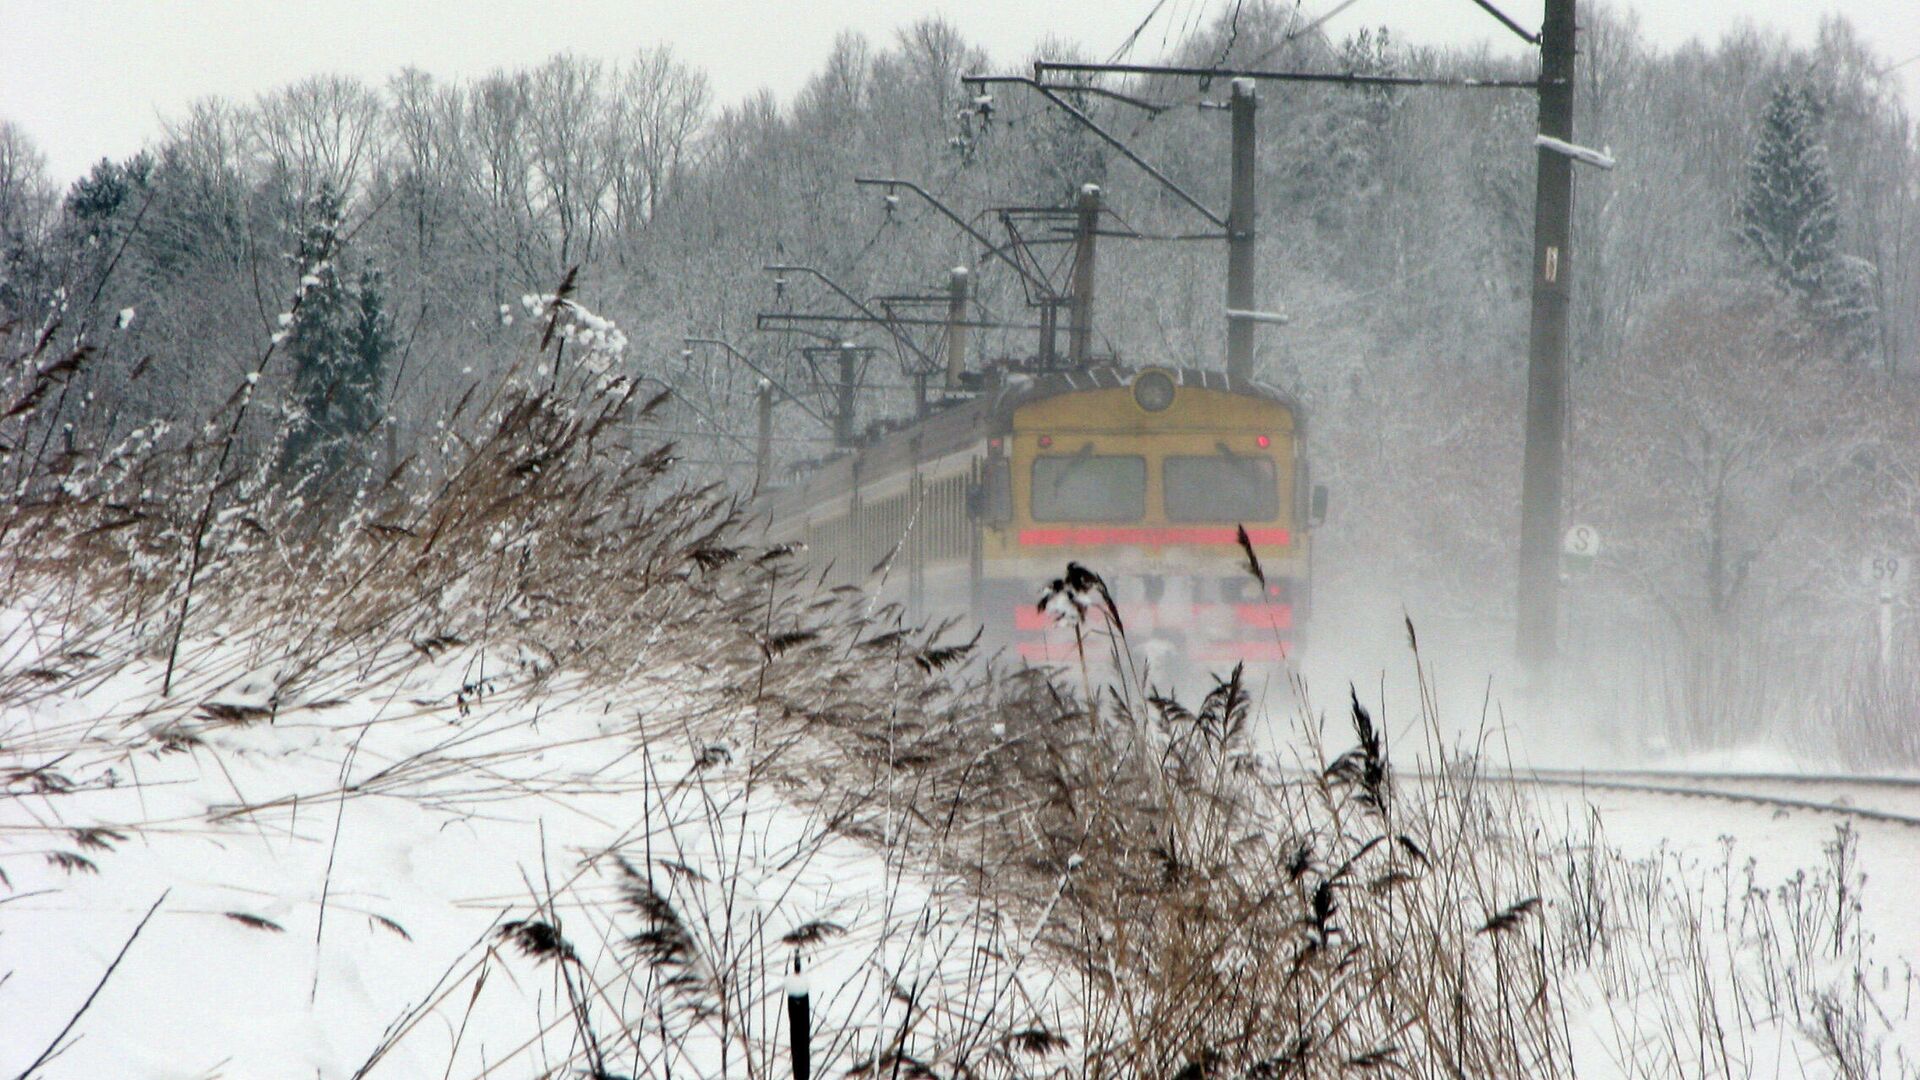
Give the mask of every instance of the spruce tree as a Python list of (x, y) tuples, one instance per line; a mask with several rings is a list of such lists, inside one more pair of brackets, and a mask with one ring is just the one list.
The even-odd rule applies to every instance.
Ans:
[(343, 218), (341, 199), (325, 186), (311, 201), (293, 260), (300, 276), (302, 298), (285, 340), (293, 362), (295, 411), (282, 460), (283, 474), (318, 473), (324, 482), (350, 464), (381, 416), (381, 372), (391, 348), (390, 321), (384, 311), (377, 271), (362, 272), (357, 289), (347, 287), (340, 269)]
[(1803, 85), (1784, 83), (1776, 87), (1762, 115), (1760, 129), (1746, 167), (1746, 185), (1737, 210), (1739, 239), (1758, 265), (1784, 291), (1798, 299), (1821, 330), (1836, 335), (1850, 357), (1864, 348), (1874, 311), (1871, 298), (1872, 265), (1840, 254), (1840, 216), (1826, 150), (1818, 135), (1823, 112), (1814, 91)]
[(87, 230), (104, 229), (104, 223), (118, 213), (127, 202), (135, 180), (128, 168), (103, 158), (93, 166), (88, 175), (74, 182), (66, 198), (67, 214)]
[(385, 309), (382, 271), (370, 265), (360, 272), (353, 297), (356, 315), (348, 334), (349, 362), (343, 377), (344, 396), (341, 400), (341, 419), (345, 431), (354, 436), (369, 434), (378, 426), (384, 415), (383, 375), (394, 346), (391, 317)]

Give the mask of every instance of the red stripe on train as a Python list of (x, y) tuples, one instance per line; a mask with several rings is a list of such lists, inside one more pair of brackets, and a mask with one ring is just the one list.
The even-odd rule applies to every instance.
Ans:
[(1237, 604), (1237, 616), (1240, 623), (1245, 626), (1278, 629), (1291, 629), (1293, 625), (1293, 615), (1292, 604)]
[[(1199, 643), (1187, 646), (1183, 652), (1192, 661), (1206, 663), (1247, 661), (1262, 662), (1278, 662), (1287, 659), (1293, 649), (1290, 640), (1271, 641)], [(1026, 641), (1016, 644), (1017, 652), (1023, 659), (1034, 662), (1071, 662), (1079, 659), (1080, 653), (1072, 641)], [(1090, 656), (1099, 657), (1106, 655), (1097, 646), (1088, 650)]]
[(1014, 625), (1017, 630), (1027, 631), (1048, 629), (1057, 621), (1049, 613), (1039, 610), (1034, 605), (1023, 605), (1014, 610)]
[[(1226, 616), (1226, 605), (1193, 604), (1186, 618), (1155, 603), (1123, 603), (1120, 612), (1132, 628), (1138, 630), (1168, 627), (1203, 625)], [(1293, 610), (1290, 604), (1274, 602), (1233, 605), (1238, 625), (1249, 627), (1285, 630), (1293, 627)], [(1058, 622), (1053, 615), (1023, 604), (1012, 612), (1015, 629), (1023, 631), (1047, 630)]]
[[(1018, 533), (1018, 542), (1024, 546), (1075, 546), (1128, 545), (1157, 546), (1178, 544), (1195, 545), (1230, 545), (1238, 542), (1235, 528), (1226, 527), (1051, 527), (1023, 529)], [(1247, 530), (1249, 541), (1257, 545), (1285, 546), (1291, 542), (1290, 531), (1284, 528), (1254, 528)]]
[[(1017, 644), (1018, 654), (1025, 660), (1045, 663), (1071, 661), (1078, 659), (1081, 653), (1071, 641), (1061, 642), (1028, 641)], [(1096, 649), (1093, 654), (1097, 657), (1103, 654)]]

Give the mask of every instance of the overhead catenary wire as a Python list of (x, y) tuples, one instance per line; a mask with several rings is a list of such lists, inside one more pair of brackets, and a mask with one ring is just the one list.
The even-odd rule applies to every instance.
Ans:
[[(649, 435), (700, 438), (713, 438), (728, 437), (721, 433), (710, 430), (702, 430), (683, 428), (664, 428), (647, 426), (640, 429)], [(786, 436), (776, 435), (771, 437), (771, 441), (787, 443), (830, 443), (834, 440), (829, 436)]]
[[(1227, 221), (1169, 178), (1163, 172), (1140, 156), (1122, 141), (1104, 129), (1090, 117), (1038, 79), (1021, 76), (968, 75), (962, 77), (962, 82), (969, 85), (1013, 84), (1026, 86), (1033, 89), (1084, 127), (1093, 132), (1136, 166), (1146, 172), (1188, 206), (1219, 228), (1227, 229)], [(1137, 65), (1050, 64), (1046, 61), (1035, 61), (1036, 75), (1048, 64), (1047, 70), (1122, 71)]]
[(751, 449), (750, 445), (742, 438), (727, 430), (703, 410), (689, 402), (669, 383), (654, 376), (643, 375), (638, 377), (638, 381), (654, 383), (662, 387), (671, 395), (673, 400), (684, 406), (697, 417), (712, 427), (715, 436), (729, 440)]
[(820, 422), (831, 427), (831, 421), (816, 411), (802, 399), (787, 388), (774, 376), (762, 368), (750, 358), (722, 339), (701, 337), (688, 337), (682, 340), (690, 344), (720, 345), (729, 356), (739, 360), (763, 378), (769, 380), (789, 400)]
[(1234, 0), (1234, 5), (1230, 14), (1227, 18), (1227, 32), (1225, 41), (1221, 43), (1216, 65), (1224, 63), (1238, 41), (1240, 30), (1240, 18), (1244, 8), (1244, 0)]
[(1166, 5), (1167, 0), (1156, 0), (1146, 16), (1122, 42), (1108, 58), (1108, 63), (1115, 62), (1131, 52), (1142, 34)]
[[(1465, 78), (1382, 75), (1351, 72), (1303, 72), (1194, 66), (1117, 64), (1108, 65), (1042, 59), (1034, 62), (1035, 72), (1102, 73), (1201, 78), (1206, 79), (1243, 78), (1263, 81), (1327, 83), (1360, 86), (1535, 90), (1553, 81), (1545, 79)], [(1009, 81), (1037, 85), (1034, 81), (1018, 77), (993, 77), (993, 81)], [(968, 77), (966, 81), (989, 81), (978, 77)]]
[[(817, 280), (846, 301), (869, 321), (879, 324), (889, 333), (904, 363), (904, 352), (911, 352), (929, 365), (934, 361), (919, 346), (897, 328), (892, 320), (883, 319), (853, 293), (822, 271), (812, 266), (789, 263), (774, 263), (763, 267), (767, 271), (783, 275), (790, 272), (806, 274)], [(814, 317), (795, 314), (786, 317), (797, 319)]]
[[(1325, 23), (1341, 14), (1356, 4), (1360, 0), (1342, 0), (1320, 16), (1305, 25), (1288, 31), (1283, 37), (1280, 45), (1285, 45), (1300, 37), (1310, 33)], [(1263, 60), (1280, 46), (1276, 46), (1266, 51), (1259, 59)]]
[(1541, 43), (1541, 34), (1527, 31), (1493, 4), (1490, 0), (1471, 0), (1504, 26), (1529, 44), (1538, 47)]
[(1908, 65), (1920, 60), (1920, 51), (1879, 69), (1875, 72), (1875, 76), (1885, 76)]

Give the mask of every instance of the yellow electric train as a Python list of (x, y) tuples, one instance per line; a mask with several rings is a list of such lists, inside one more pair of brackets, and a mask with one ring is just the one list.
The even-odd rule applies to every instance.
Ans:
[[(1094, 367), (1039, 375), (992, 375), (980, 393), (811, 469), (764, 501), (770, 540), (802, 543), (808, 565), (832, 584), (851, 584), (903, 605), (915, 621), (971, 612), (989, 643), (1033, 662), (1068, 662), (1075, 657), (1073, 633), (1035, 606), (1045, 585), (1074, 560), (1101, 574), (1115, 597), (1132, 647), (1156, 658), (1155, 669), (1285, 660), (1298, 650), (1310, 596), (1310, 529), (1324, 514), (1325, 492), (1309, 483), (1298, 405), (1268, 386), (1196, 369)], [(1236, 531), (1243, 526), (1265, 572), (1265, 591), (1248, 571)]]

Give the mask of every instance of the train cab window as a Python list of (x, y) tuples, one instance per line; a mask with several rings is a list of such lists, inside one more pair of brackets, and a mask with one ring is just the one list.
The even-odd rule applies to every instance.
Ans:
[(1144, 457), (1097, 455), (1087, 451), (1076, 454), (1037, 457), (1032, 464), (1031, 515), (1035, 521), (1096, 522), (1124, 522), (1141, 520), (1145, 511), (1146, 467)]
[(1279, 503), (1276, 468), (1272, 458), (1247, 455), (1223, 454), (1207, 456), (1170, 456), (1163, 461), (1163, 483), (1167, 520), (1178, 522), (1226, 522), (1271, 521), (1278, 517)]

